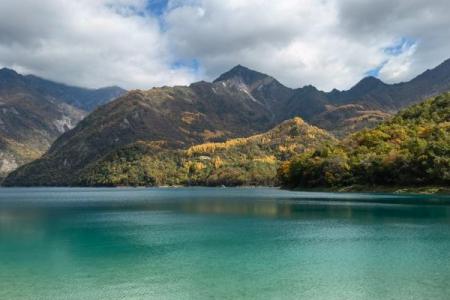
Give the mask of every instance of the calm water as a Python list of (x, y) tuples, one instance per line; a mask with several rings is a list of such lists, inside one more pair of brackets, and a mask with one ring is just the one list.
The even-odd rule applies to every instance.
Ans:
[(0, 189), (0, 299), (369, 299), (450, 299), (450, 198), (440, 197), (286, 192), (273, 189), (197, 189)]

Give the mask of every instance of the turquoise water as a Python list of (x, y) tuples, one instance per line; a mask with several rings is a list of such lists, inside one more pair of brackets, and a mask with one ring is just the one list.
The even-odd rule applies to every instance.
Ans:
[(450, 299), (450, 198), (433, 196), (413, 196), (287, 192), (274, 189), (230, 189), (185, 188), (181, 189), (0, 189), (0, 299)]

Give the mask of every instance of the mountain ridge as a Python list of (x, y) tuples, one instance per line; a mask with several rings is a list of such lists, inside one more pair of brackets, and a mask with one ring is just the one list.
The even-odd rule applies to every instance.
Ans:
[[(352, 88), (346, 91), (323, 92), (311, 86), (295, 89), (286, 87), (268, 75), (254, 71), (242, 66), (238, 66), (223, 74), (212, 83), (203, 81), (186, 86), (154, 88), (145, 91), (141, 90), (132, 91), (110, 103), (100, 107), (72, 130), (61, 136), (42, 159), (20, 170), (21, 176), (33, 179), (33, 170), (45, 170), (49, 174), (56, 174), (57, 180), (51, 179), (55, 185), (69, 184), (86, 165), (93, 163), (111, 152), (139, 140), (148, 141), (162, 141), (173, 148), (183, 149), (195, 144), (207, 142), (218, 142), (233, 138), (260, 133), (270, 129), (283, 121), (298, 116), (312, 125), (328, 130), (339, 137), (364, 128), (370, 128), (387, 119), (401, 108), (418, 102), (430, 96), (450, 89), (450, 69), (447, 61), (434, 69), (419, 75), (409, 82), (390, 85), (370, 77), (363, 79)], [(431, 78), (436, 78), (436, 82), (427, 83)], [(39, 180), (46, 181), (45, 175)], [(436, 69), (436, 77), (432, 74)]]
[[(110, 100), (119, 90), (111, 88), (94, 90), (79, 88), (53, 82), (31, 75), (24, 76), (9, 68), (1, 68), (0, 73), (0, 178), (4, 176), (19, 166), (37, 158), (48, 150), (53, 141), (63, 133), (73, 128), (89, 112), (81, 107), (88, 108), (90, 104), (92, 109), (98, 105)], [(79, 103), (90, 103), (84, 106)]]

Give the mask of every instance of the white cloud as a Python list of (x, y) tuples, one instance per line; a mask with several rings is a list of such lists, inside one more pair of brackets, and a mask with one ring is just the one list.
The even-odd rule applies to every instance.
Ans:
[[(310, 84), (326, 90), (336, 87), (342, 89), (348, 88), (358, 81), (367, 71), (381, 67), (379, 77), (388, 82), (407, 80), (450, 57), (450, 17), (450, 7), (447, 0), (424, 1), (420, 0), (276, 0), (170, 0), (165, 14), (158, 17), (146, 11), (147, 0), (1, 0), (0, 5), (0, 65), (12, 67), (52, 79), (85, 86), (96, 86), (116, 84), (129, 88), (149, 88), (153, 86), (183, 84), (200, 79), (210, 80), (238, 63), (272, 75), (288, 86), (295, 87)], [(389, 47), (394, 47), (404, 38), (416, 42), (394, 54), (385, 50)], [(200, 62), (199, 71), (179, 63), (193, 60)]]
[(166, 38), (160, 31), (158, 20), (145, 13), (145, 1), (139, 0), (44, 0), (40, 1), (28, 0), (1, 0), (0, 5), (0, 65), (7, 66), (55, 80), (85, 86), (96, 87), (105, 85), (116, 84), (129, 88), (146, 88), (157, 85), (185, 84), (195, 79), (189, 69), (175, 69), (170, 66), (175, 58), (171, 56)]
[(417, 44), (409, 45), (404, 44), (399, 47), (399, 53), (391, 57), (384, 63), (382, 68), (380, 69), (379, 76), (388, 82), (399, 82), (410, 77), (411, 72), (411, 68), (413, 64), (414, 55), (417, 48)]
[[(179, 1), (166, 17), (169, 40), (173, 43), (176, 55), (188, 58), (198, 58), (202, 64), (206, 77), (212, 78), (224, 70), (239, 63), (270, 74), (292, 87), (308, 84), (312, 84), (326, 90), (333, 88), (349, 88), (370, 70), (384, 64), (379, 76), (384, 80), (390, 82), (409, 79), (426, 69), (433, 67), (450, 56), (449, 20), (450, 7), (446, 1), (399, 0), (394, 2), (385, 0), (376, 1), (366, 0), (318, 0), (242, 1), (199, 0), (183, 5)], [(383, 50), (404, 37), (420, 40), (419, 44), (400, 55), (393, 55)]]

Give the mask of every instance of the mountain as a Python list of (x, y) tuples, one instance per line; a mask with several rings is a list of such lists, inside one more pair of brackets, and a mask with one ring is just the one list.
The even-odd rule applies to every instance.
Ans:
[[(88, 112), (83, 109), (108, 101), (119, 92), (117, 88), (108, 88), (96, 90), (91, 90), (68, 86), (41, 79), (32, 75), (24, 76), (10, 69), (2, 68), (0, 72), (0, 178), (19, 166), (37, 158), (47, 151), (54, 140), (64, 132), (73, 128)], [(86, 105), (78, 105), (86, 102)]]
[(133, 185), (137, 186), (152, 185), (270, 185), (276, 184), (276, 172), (281, 162), (291, 158), (294, 154), (301, 153), (323, 142), (334, 142), (334, 138), (323, 130), (309, 125), (299, 118), (295, 118), (284, 122), (267, 132), (245, 138), (232, 139), (219, 143), (209, 143), (192, 146), (185, 150), (166, 150), (164, 144), (153, 142), (138, 142), (113, 152), (94, 164), (83, 170), (77, 184), (93, 186), (108, 186)]
[(224, 73), (217, 78), (214, 82), (235, 82), (250, 86), (254, 85), (258, 86), (262, 83), (275, 80), (268, 75), (250, 69), (241, 65), (237, 65), (230, 70)]
[(188, 87), (156, 88), (146, 91), (134, 90), (112, 102), (100, 107), (79, 123), (77, 127), (61, 136), (43, 157), (35, 162), (20, 169), (17, 173), (24, 174), (32, 184), (42, 184), (59, 185), (72, 184), (86, 165), (90, 164), (112, 151), (140, 140), (145, 141), (162, 141), (170, 148), (186, 148), (192, 145), (208, 141), (222, 141), (232, 137), (246, 136), (267, 130), (271, 123), (270, 114), (262, 104), (255, 102), (252, 96), (237, 89), (227, 87), (219, 83), (214, 84), (203, 82), (199, 82)]
[(275, 124), (287, 119), (285, 116), (281, 117), (285, 108), (279, 103), (284, 103), (293, 96), (294, 92), (293, 90), (283, 85), (274, 78), (268, 75), (250, 69), (239, 65), (227, 72), (219, 76), (213, 83), (225, 86), (226, 87), (235, 89), (248, 95), (254, 100), (254, 102), (262, 105), (266, 108), (268, 115), (273, 124)]
[(409, 82), (389, 85), (373, 77), (365, 78), (348, 91), (334, 90), (328, 93), (319, 90), (312, 86), (293, 89), (286, 87), (270, 76), (241, 66), (237, 66), (220, 76), (212, 83), (202, 81), (186, 86), (154, 88), (146, 91), (137, 90), (131, 91), (112, 102), (100, 107), (92, 113), (75, 128), (61, 136), (42, 158), (20, 169), (13, 176), (19, 185), (64, 185), (73, 184), (88, 165), (92, 165), (110, 153), (138, 141), (163, 143), (167, 147), (173, 149), (185, 149), (195, 144), (210, 142), (218, 142), (233, 138), (252, 135), (266, 131), (285, 120), (299, 116), (310, 124), (323, 128), (340, 137), (363, 128), (372, 128), (405, 106), (419, 102), (425, 98), (450, 89), (450, 61), (448, 60), (436, 68), (425, 72)]
[(91, 89), (76, 87), (54, 82), (37, 77), (33, 75), (28, 75), (23, 77), (27, 85), (42, 94), (48, 95), (82, 110), (89, 112), (102, 105), (126, 93), (127, 91), (117, 86), (105, 87), (97, 89)]
[(339, 136), (367, 127), (372, 127), (395, 113), (400, 109), (428, 98), (450, 90), (450, 58), (432, 70), (427, 70), (410, 81), (396, 84), (386, 84), (379, 79), (371, 76), (364, 78), (349, 90), (343, 91), (334, 90), (330, 92), (323, 92), (310, 85), (296, 89), (291, 89), (284, 86), (275, 79), (265, 74), (253, 71), (242, 66), (238, 66), (225, 73), (213, 82), (224, 82), (231, 84), (238, 85), (249, 93), (260, 102), (267, 106), (274, 115), (272, 120), (279, 122), (297, 116), (301, 117), (310, 123), (330, 131)]
[(345, 186), (358, 184), (367, 185), (379, 185), (420, 186), (427, 185), (450, 186), (450, 93), (449, 92), (408, 108), (398, 113), (393, 119), (383, 123), (372, 129), (366, 129), (351, 135), (339, 142), (332, 144), (323, 145), (299, 155), (281, 168), (280, 177), (284, 185), (294, 187), (322, 187)]
[(450, 59), (445, 61), (434, 69), (426, 71), (408, 82), (393, 84), (386, 84), (375, 78), (371, 77), (365, 78), (357, 84), (351, 89), (347, 91), (329, 94), (332, 102), (339, 104), (362, 104), (369, 108), (395, 112), (408, 105), (419, 102), (425, 99), (442, 93), (450, 90)]
[(47, 80), (33, 75), (22, 75), (11, 69), (5, 68), (0, 69), (1, 90), (14, 88), (24, 88), (29, 90), (33, 90), (36, 94), (42, 95), (48, 97), (54, 98), (59, 102), (63, 102), (84, 111), (89, 112), (93, 110), (97, 107), (106, 103), (126, 93), (126, 90), (116, 86), (107, 87), (96, 89), (90, 89), (72, 86)]

